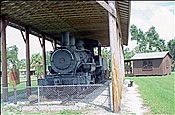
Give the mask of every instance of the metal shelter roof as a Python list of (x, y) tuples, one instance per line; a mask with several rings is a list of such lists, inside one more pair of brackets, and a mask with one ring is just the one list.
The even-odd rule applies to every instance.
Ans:
[(135, 54), (130, 60), (136, 60), (149, 59), (159, 59), (163, 58), (168, 54), (169, 54), (171, 58), (172, 58), (172, 57), (169, 52), (170, 51), (166, 51), (162, 52), (158, 52), (146, 53)]
[[(108, 15), (108, 11), (104, 8), (96, 1), (68, 1), (63, 1), (1, 1), (1, 14), (5, 15), (9, 25), (18, 29), (23, 30), (25, 26), (29, 26), (31, 29), (30, 33), (37, 36), (41, 36), (41, 33), (44, 33), (46, 35), (46, 39), (52, 41), (52, 39), (60, 40), (61, 36), (61, 32), (65, 31), (69, 31), (71, 35), (72, 35), (76, 38), (81, 38), (96, 39), (100, 41), (103, 46), (110, 46), (109, 39), (109, 32)], [(121, 29), (121, 36), (123, 40), (123, 44), (126, 45), (128, 44), (128, 32), (130, 16), (130, 2), (126, 1), (117, 1), (116, 4), (117, 13), (117, 17), (119, 17), (119, 21)]]

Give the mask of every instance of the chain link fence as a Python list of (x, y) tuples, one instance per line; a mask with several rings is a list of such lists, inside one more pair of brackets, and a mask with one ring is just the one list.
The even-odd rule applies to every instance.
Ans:
[(55, 105), (58, 107), (61, 106), (73, 106), (78, 103), (85, 103), (107, 108), (107, 109), (111, 110), (111, 93), (110, 95), (111, 86), (109, 82), (107, 84), (107, 82), (104, 84), (100, 84), (80, 85), (69, 85), (49, 86), (41, 86), (21, 87), (17, 87), (19, 86), (13, 87), (8, 87), (8, 101), (7, 102), (3, 102), (2, 91), (7, 88), (3, 87), (1, 87), (1, 111), (4, 112), (12, 112), (12, 108), (11, 110), (12, 107), (14, 111), (23, 111), (25, 107), (34, 108), (38, 110), (41, 110), (48, 106), (51, 107)]

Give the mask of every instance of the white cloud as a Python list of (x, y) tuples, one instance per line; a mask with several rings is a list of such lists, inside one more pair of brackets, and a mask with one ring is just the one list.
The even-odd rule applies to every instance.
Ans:
[[(155, 27), (157, 32), (158, 32), (159, 36), (167, 41), (175, 37), (174, 26), (175, 26), (174, 22), (175, 16), (174, 18), (175, 14), (171, 11), (174, 10), (175, 4), (175, 2), (157, 1), (132, 1), (131, 4), (131, 12), (130, 21), (130, 25), (134, 24), (135, 25), (139, 28), (145, 32), (152, 26), (154, 26)], [(129, 38), (129, 42), (128, 47), (132, 49), (133, 48), (136, 46), (136, 43), (130, 40), (130, 36)]]
[(156, 31), (157, 31), (161, 38), (165, 39), (166, 41), (170, 41), (169, 40), (174, 38), (175, 37), (174, 26), (174, 17), (173, 13), (169, 11), (170, 10), (164, 8), (160, 8), (159, 12), (154, 15), (150, 18), (151, 24), (156, 27)]
[(130, 20), (131, 22), (131, 24), (133, 24), (137, 26), (137, 28), (141, 28), (141, 30), (145, 32), (149, 30), (148, 29), (152, 26), (151, 25), (150, 23), (145, 23), (149, 21), (138, 18), (135, 17)]
[(137, 10), (142, 10), (143, 11), (154, 8), (155, 5), (154, 4), (147, 1), (132, 1), (131, 4), (132, 5), (132, 9)]

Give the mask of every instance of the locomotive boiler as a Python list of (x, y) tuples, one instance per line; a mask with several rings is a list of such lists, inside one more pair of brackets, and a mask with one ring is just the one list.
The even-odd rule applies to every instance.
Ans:
[(102, 80), (103, 80), (106, 74), (107, 66), (107, 59), (101, 56), (101, 44), (96, 40), (85, 39), (79, 40), (81, 39), (76, 39), (72, 36), (69, 35), (69, 32), (63, 32), (62, 34), (61, 43), (61, 47), (57, 47), (51, 54), (50, 57), (50, 66), (48, 66), (49, 73), (46, 76), (46, 78), (38, 79), (38, 84), (43, 86), (48, 85), (70, 85), (87, 84), (91, 84), (98, 83)]

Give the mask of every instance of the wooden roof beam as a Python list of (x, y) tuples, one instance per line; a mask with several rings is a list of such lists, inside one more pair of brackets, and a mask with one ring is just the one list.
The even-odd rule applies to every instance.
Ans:
[(96, 0), (97, 2), (98, 3), (104, 8), (113, 16), (116, 18), (116, 23), (117, 23), (120, 35), (122, 35), (120, 21), (118, 16), (120, 15), (116, 14), (119, 12), (116, 13), (116, 9), (111, 7), (111, 6), (104, 1), (100, 1)]
[(127, 8), (122, 7), (118, 6), (119, 11), (120, 10), (123, 10), (127, 12), (129, 9)]
[(127, 17), (128, 17), (130, 16), (124, 13), (123, 13), (118, 14), (122, 17), (122, 16)]
[(125, 15), (121, 14), (120, 15), (121, 19), (123, 17), (128, 19), (129, 17)]
[(130, 3), (128, 1), (124, 2), (125, 1), (117, 1), (118, 3), (124, 5), (128, 5)]
[(119, 7), (128, 8), (128, 5), (124, 5), (119, 3), (118, 5)]
[[(14, 19), (10, 18), (6, 16), (6, 20), (8, 21), (8, 25), (15, 28), (20, 30), (22, 31), (26, 30), (25, 29), (26, 24), (20, 23), (22, 22), (17, 21)], [(31, 34), (38, 37), (42, 37), (41, 33), (42, 34), (45, 34), (47, 36), (47, 40), (49, 41), (53, 41), (51, 40), (52, 39), (55, 38), (50, 35), (42, 32), (30, 26), (30, 34)], [(52, 38), (50, 39), (48, 38)]]
[(115, 9), (114, 9), (110, 6), (104, 1), (99, 1), (97, 0), (97, 4), (98, 3), (104, 8), (113, 16), (116, 18), (118, 18), (116, 16)]
[(119, 9), (119, 12), (128, 14), (129, 16), (129, 12), (128, 11)]

